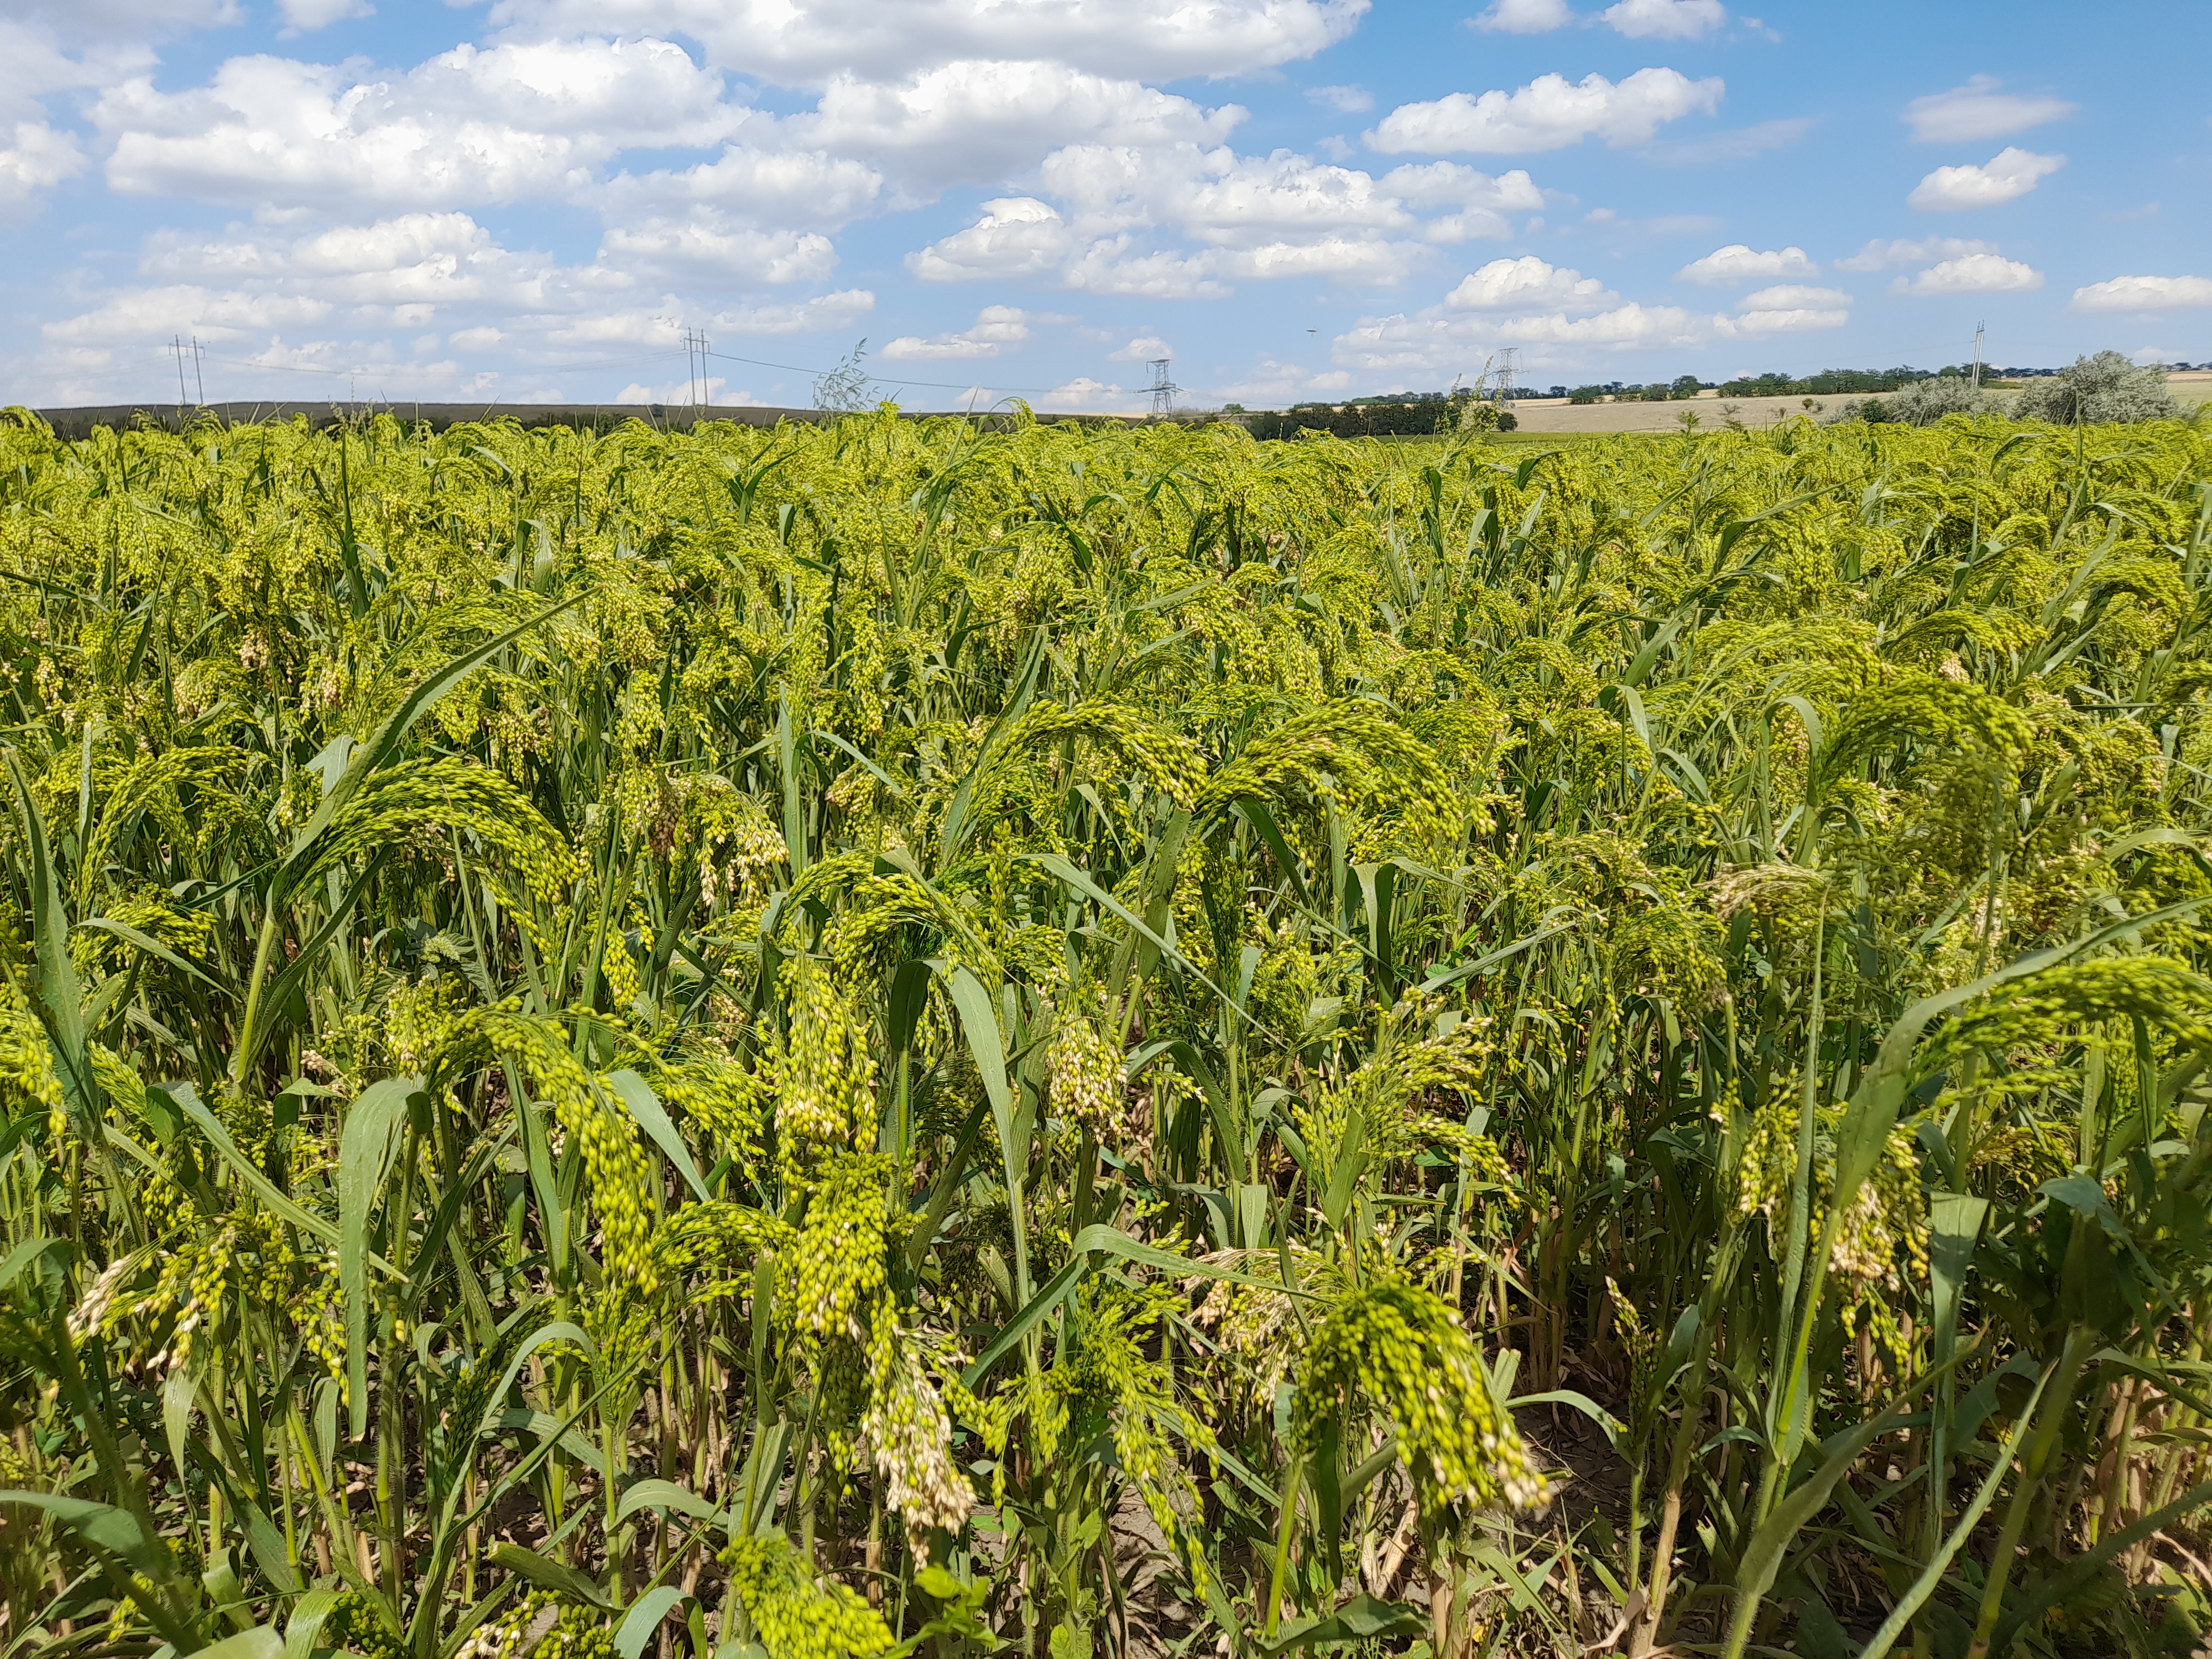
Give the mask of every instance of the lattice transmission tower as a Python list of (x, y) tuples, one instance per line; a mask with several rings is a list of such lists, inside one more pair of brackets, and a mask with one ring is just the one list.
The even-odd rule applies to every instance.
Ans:
[(1172, 414), (1175, 398), (1180, 389), (1170, 378), (1171, 358), (1164, 357), (1149, 362), (1152, 378), (1149, 389), (1152, 398), (1152, 413), (1155, 416)]

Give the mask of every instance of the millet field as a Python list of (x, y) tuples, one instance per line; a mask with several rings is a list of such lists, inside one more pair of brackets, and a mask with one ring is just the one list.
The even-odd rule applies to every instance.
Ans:
[(21, 412), (0, 418), (0, 1659), (1233, 1659), (1638, 1655), (2171, 1656), (2202, 1651), (2212, 1601), (2212, 432), (2200, 421), (2069, 428), (1984, 416), (1572, 443), (1256, 441), (1238, 428), (896, 418), (674, 433), (360, 422), (53, 435)]

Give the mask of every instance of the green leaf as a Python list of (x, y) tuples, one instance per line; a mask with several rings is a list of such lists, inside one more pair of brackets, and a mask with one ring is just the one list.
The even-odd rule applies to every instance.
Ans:
[(1365, 1129), (1364, 1115), (1356, 1106), (1348, 1112), (1343, 1134), (1329, 1170), (1328, 1182), (1321, 1200), (1322, 1212), (1331, 1229), (1341, 1231), (1358, 1182), (1370, 1162), (1363, 1149)]
[(617, 1508), (617, 1519), (618, 1522), (641, 1510), (672, 1510), (692, 1517), (712, 1522), (717, 1519), (720, 1513), (710, 1501), (665, 1480), (650, 1479), (636, 1482), (624, 1492)]
[(1025, 861), (1036, 863), (1072, 889), (1096, 902), (1132, 927), (1143, 939), (1195, 978), (1231, 1008), (1236, 1007), (1236, 1000), (1141, 917), (1094, 882), (1090, 876), (1060, 854), (1018, 854)]
[[(1141, 1243), (1107, 1223), (1087, 1226), (1071, 1241), (1073, 1257), (1000, 1330), (963, 1375), (963, 1386), (972, 1389), (980, 1383), (992, 1364), (1058, 1304), (1090, 1270), (1094, 1255), (1111, 1255), (1182, 1279), (1195, 1278), (1285, 1292), (1285, 1285), (1189, 1259)], [(1292, 1286), (1286, 1294), (1311, 1300), (1316, 1293)]]
[(64, 1241), (35, 1236), (16, 1245), (0, 1263), (0, 1289), (5, 1289), (33, 1262), (52, 1250), (67, 1251), (72, 1248)]
[(2116, 1556), (2153, 1537), (2174, 1522), (2212, 1503), (2212, 1480), (2205, 1480), (2189, 1489), (2172, 1502), (2100, 1540), (2096, 1547), (2069, 1560), (2064, 1566), (2042, 1580), (2034, 1590), (2006, 1613), (1993, 1638), (1990, 1652), (2001, 1655), (2009, 1652), (2018, 1634), (2039, 1620), (2044, 1613), (2085, 1584)]
[(90, 1547), (148, 1578), (163, 1582), (174, 1577), (177, 1565), (165, 1540), (146, 1530), (139, 1520), (125, 1510), (97, 1502), (57, 1494), (15, 1490), (0, 1490), (0, 1504), (20, 1504), (46, 1510), (77, 1534)]
[[(151, 1086), (149, 1091), (163, 1093), (204, 1134), (218, 1154), (274, 1212), (293, 1225), (336, 1245), (341, 1243), (339, 1230), (331, 1222), (310, 1213), (283, 1194), (256, 1164), (242, 1152), (189, 1083)], [(370, 1256), (375, 1263), (397, 1277), (397, 1272), (380, 1258)]]
[(91, 1129), (96, 1113), (84, 1025), (82, 989), (67, 945), (69, 924), (43, 822), (15, 749), (4, 750), (4, 760), (23, 817), (33, 937), (33, 988), (54, 1046), (65, 1098), (82, 1139), (95, 1139)]
[(206, 984), (219, 994), (235, 1000), (237, 994), (234, 988), (212, 977), (207, 971), (151, 936), (127, 924), (108, 918), (90, 918), (77, 924), (77, 927), (105, 933), (165, 962)]
[(338, 1605), (342, 1592), (334, 1589), (325, 1588), (309, 1590), (294, 1604), (285, 1631), (283, 1649), (283, 1659), (309, 1659), (318, 1647), (327, 1645), (320, 1641), (321, 1627)]
[(1516, 1410), (1527, 1406), (1562, 1404), (1582, 1413), (1605, 1434), (1616, 1450), (1626, 1455), (1626, 1437), (1628, 1426), (1586, 1395), (1574, 1390), (1553, 1390), (1515, 1398), (1509, 1402), (1509, 1409)]
[(1942, 1192), (1931, 1196), (1929, 1256), (1933, 1292), (1933, 1358), (1939, 1363), (1949, 1358), (1955, 1346), (1957, 1324), (1966, 1277), (1989, 1205), (1984, 1198)]
[(2041, 1194), (2073, 1209), (2085, 1218), (2096, 1219), (2109, 1235), (2118, 1240), (2128, 1237), (2127, 1229), (2112, 1206), (2101, 1183), (2087, 1175), (2077, 1173), (2043, 1182), (2037, 1189)]
[(511, 1543), (501, 1543), (490, 1552), (489, 1559), (494, 1564), (542, 1589), (565, 1595), (610, 1612), (614, 1610), (610, 1598), (597, 1583), (579, 1571), (531, 1549)]
[(260, 1626), (234, 1634), (197, 1650), (205, 1659), (284, 1659), (285, 1640), (272, 1626)]
[(692, 1599), (686, 1592), (672, 1585), (660, 1585), (647, 1591), (629, 1609), (614, 1635), (614, 1645), (621, 1659), (637, 1659), (669, 1613)]
[[(268, 982), (258, 1000), (258, 1006), (279, 1010), (306, 981), (391, 855), (390, 845), (379, 848), (351, 881), (313, 936), (301, 946), (291, 961)], [(234, 1068), (240, 1076), (258, 1056), (270, 1036), (270, 1022), (264, 1020), (246, 1034), (234, 1059)]]
[(1278, 1281), (1256, 1278), (1193, 1260), (1139, 1242), (1109, 1224), (1099, 1223), (1087, 1227), (1071, 1242), (1071, 1249), (1077, 1253), (1099, 1252), (1151, 1267), (1179, 1279), (1196, 1278), (1257, 1287), (1311, 1300), (1316, 1293), (1297, 1287), (1286, 1287)]
[(372, 1083), (348, 1109), (341, 1134), (338, 1183), (340, 1219), (337, 1237), (338, 1273), (346, 1322), (350, 1434), (357, 1440), (367, 1432), (368, 1401), (367, 1377), (368, 1297), (367, 1285), (368, 1239), (410, 1103), (422, 1095), (422, 1082), (413, 1078), (392, 1078)]
[(1258, 1644), (1260, 1651), (1269, 1656), (1321, 1647), (1415, 1635), (1427, 1630), (1429, 1620), (1420, 1611), (1405, 1603), (1382, 1601), (1363, 1592), (1328, 1615), (1282, 1626), (1273, 1639)]
[(923, 1567), (915, 1576), (915, 1582), (917, 1587), (938, 1601), (951, 1601), (961, 1596), (964, 1587), (944, 1567), (932, 1565)]
[(489, 1395), (484, 1413), (476, 1430), (479, 1437), (493, 1430), (502, 1419), (506, 1408), (504, 1404), (527, 1358), (539, 1348), (556, 1340), (569, 1341), (578, 1346), (586, 1356), (595, 1355), (594, 1346), (587, 1334), (573, 1322), (556, 1320), (539, 1327), (520, 1343), (505, 1367), (499, 1386)]
[(990, 994), (965, 964), (935, 964), (949, 991), (992, 1108), (1002, 1152), (1004, 1175), (1012, 1221), (1017, 1297), (1026, 1302), (1030, 1291), (1022, 1176), (1014, 1130), (1013, 1100), (1006, 1073), (1002, 1041)]
[(659, 1097), (636, 1073), (626, 1068), (611, 1073), (607, 1080), (634, 1118), (653, 1140), (702, 1201), (711, 1201), (712, 1194)]
[(1882, 1624), (1862, 1650), (1858, 1659), (1883, 1659), (1916, 1613), (1941, 1583), (1944, 1572), (1986, 1510), (2014, 1462), (2056, 1364), (2045, 1367), (2025, 1407), (2019, 1413), (2002, 1450), (1973, 1499), (1963, 1511), (1954, 1529), (1897, 1601)]
[(1730, 1632), (1741, 1651), (1740, 1638), (1778, 1574), (1788, 1544), (1825, 1504), (1832, 1489), (1875, 1439), (1895, 1428), (1909, 1415), (1909, 1402), (1979, 1350), (1978, 1344), (1920, 1376), (1893, 1399), (1880, 1414), (1829, 1437), (1820, 1447), (1824, 1457), (1811, 1476), (1787, 1494), (1753, 1533), (1739, 1559), (1736, 1577), (1737, 1602)]
[(316, 843), (363, 783), (393, 757), (414, 723), (465, 678), (493, 655), (580, 603), (586, 596), (581, 592), (541, 611), (520, 624), (490, 641), (455, 655), (422, 682), (352, 754), (335, 781), (329, 783), (315, 813), (299, 832), (272, 884), (271, 902), (278, 901), (311, 862)]
[(1436, 991), (1486, 971), (1549, 939), (1580, 926), (1582, 919), (1578, 915), (1557, 922), (1547, 922), (1534, 933), (1471, 962), (1436, 970), (1419, 988), (1425, 993)]
[(963, 1374), (963, 1385), (972, 1391), (988, 1373), (990, 1367), (1057, 1306), (1090, 1270), (1091, 1259), (1079, 1253), (1049, 1279), (1004, 1326)]

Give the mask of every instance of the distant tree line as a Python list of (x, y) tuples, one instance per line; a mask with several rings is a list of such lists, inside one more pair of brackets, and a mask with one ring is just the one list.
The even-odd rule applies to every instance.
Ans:
[(1512, 431), (1517, 423), (1511, 410), (1462, 388), (1452, 392), (1403, 392), (1358, 398), (1339, 404), (1305, 401), (1280, 412), (1253, 412), (1245, 418), (1248, 429), (1259, 440), (1294, 438), (1305, 430), (1317, 430), (1346, 438), (1423, 435), (1470, 428)]

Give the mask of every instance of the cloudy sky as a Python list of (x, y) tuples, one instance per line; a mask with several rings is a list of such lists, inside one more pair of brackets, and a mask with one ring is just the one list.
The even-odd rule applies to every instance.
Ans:
[(1445, 387), (1514, 346), (1525, 383), (1960, 362), (1984, 322), (1993, 362), (2051, 365), (2100, 347), (2185, 361), (2212, 360), (2211, 6), (2181, 0), (0, 0), (0, 401), (52, 406), (174, 395), (180, 337), (193, 394), (230, 398), (676, 400), (689, 396), (688, 331), (705, 336), (714, 402), (805, 404), (812, 376), (865, 340), (880, 391), (917, 408), (1022, 394), (1042, 407), (1129, 408), (1158, 356), (1197, 405)]

